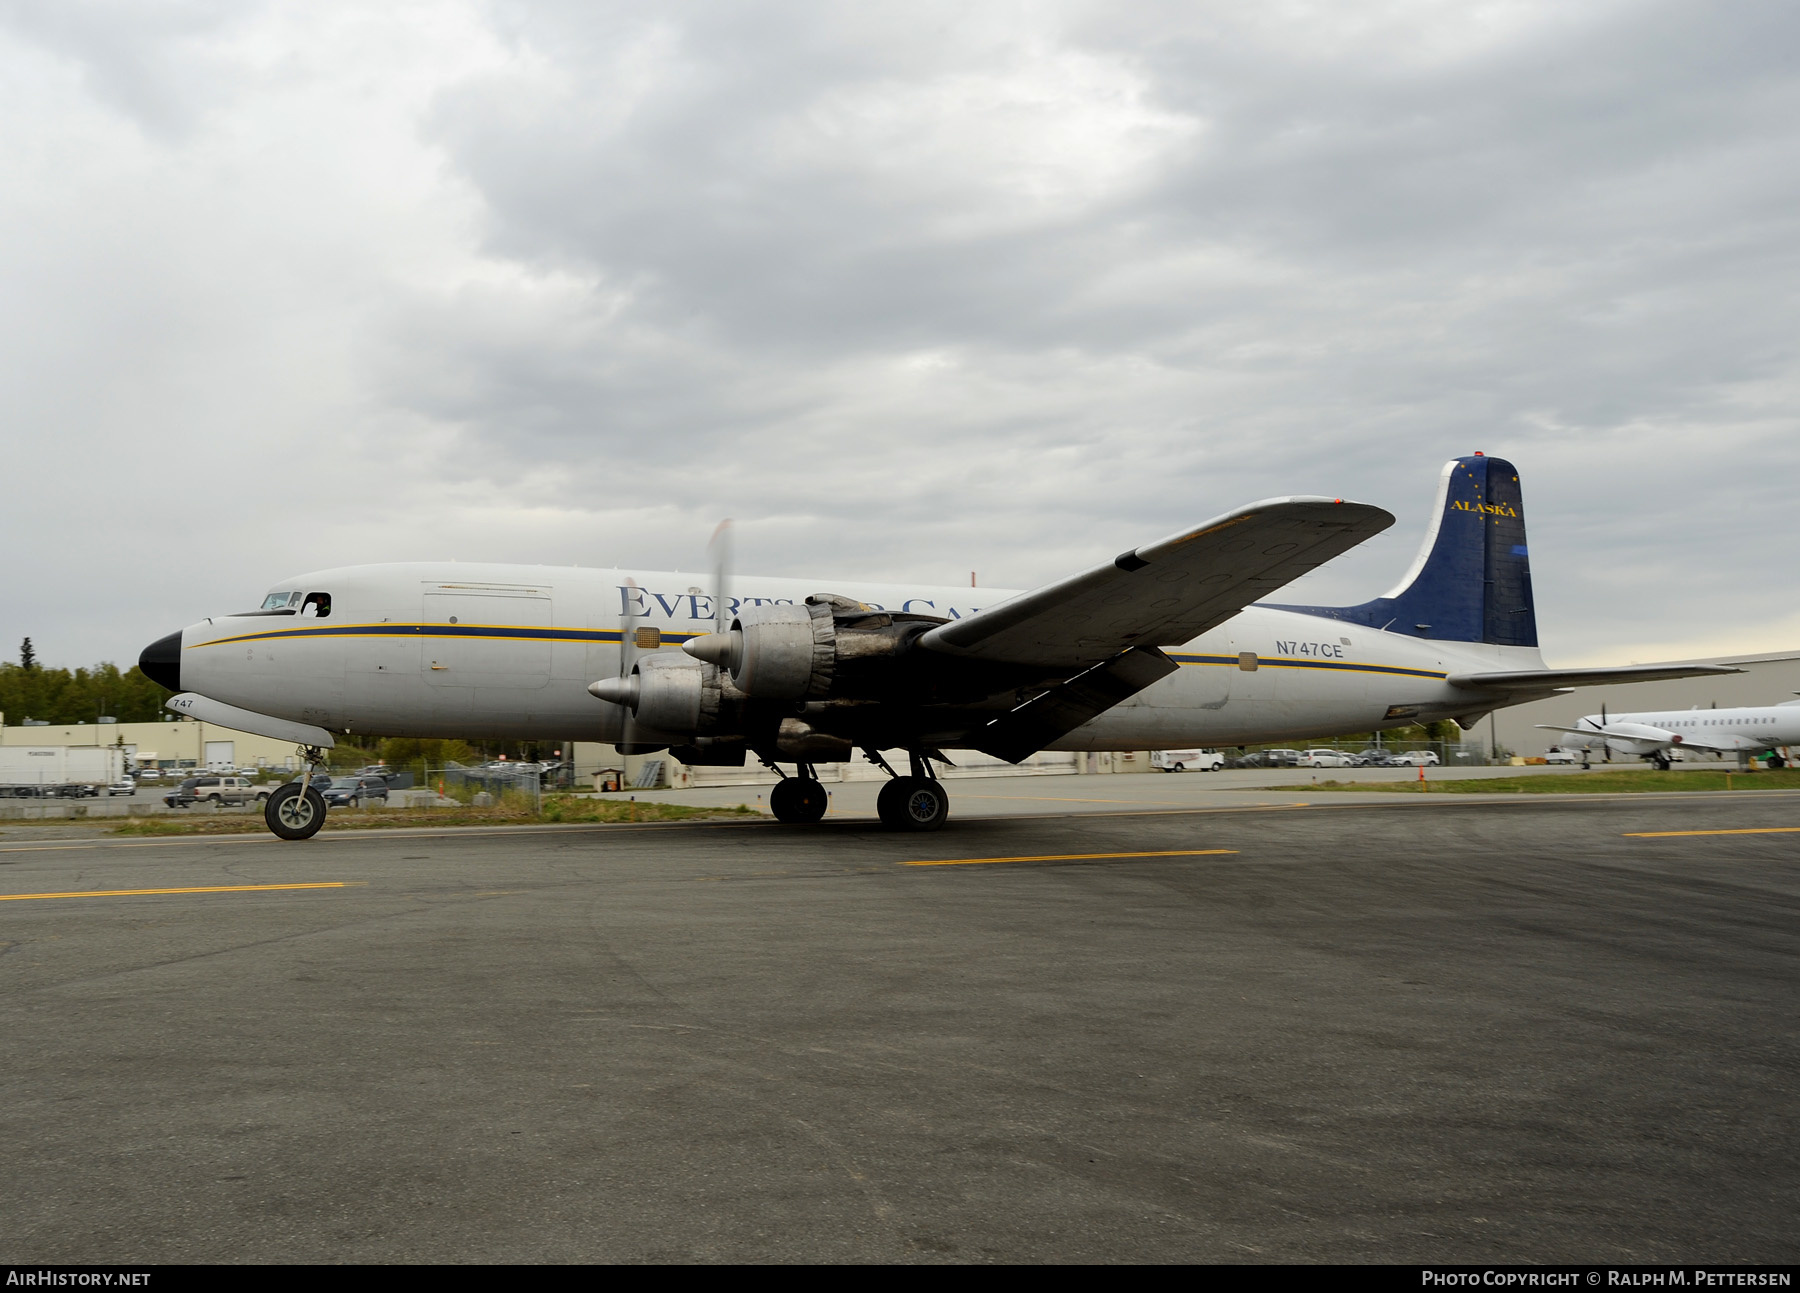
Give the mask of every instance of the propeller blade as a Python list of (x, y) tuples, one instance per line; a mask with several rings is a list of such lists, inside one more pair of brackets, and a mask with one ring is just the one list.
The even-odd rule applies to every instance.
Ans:
[(634, 743), (635, 729), (635, 688), (628, 688), (639, 651), (636, 641), (639, 617), (635, 607), (642, 597), (634, 578), (628, 577), (626, 583), (629, 591), (621, 615), (620, 664), (619, 683), (621, 690), (627, 690), (632, 703), (623, 705), (624, 714), (619, 748), (622, 753), (628, 752)]
[(715, 604), (715, 633), (724, 633), (731, 622), (729, 592), (732, 550), (732, 520), (728, 517), (720, 522), (713, 534), (708, 546), (714, 570), (713, 593)]

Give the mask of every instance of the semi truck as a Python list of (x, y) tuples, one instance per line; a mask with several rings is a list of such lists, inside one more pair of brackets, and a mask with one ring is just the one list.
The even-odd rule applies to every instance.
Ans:
[(118, 747), (48, 746), (0, 747), (0, 797), (43, 798), (98, 797), (107, 794), (110, 786), (126, 779), (126, 752)]

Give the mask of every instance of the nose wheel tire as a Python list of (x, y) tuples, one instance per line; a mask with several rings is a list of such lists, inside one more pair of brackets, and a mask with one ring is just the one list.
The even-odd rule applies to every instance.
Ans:
[(821, 783), (813, 778), (784, 778), (770, 793), (770, 808), (776, 819), (784, 823), (803, 824), (818, 822), (824, 816), (828, 805), (827, 793)]
[(888, 829), (912, 832), (932, 831), (940, 828), (948, 818), (948, 797), (940, 782), (923, 777), (901, 776), (890, 780), (879, 792), (877, 804), (878, 817)]
[(306, 839), (316, 834), (323, 826), (326, 814), (326, 804), (317, 790), (309, 787), (303, 790), (297, 783), (279, 787), (268, 799), (264, 811), (265, 821), (272, 833), (283, 839), (294, 840)]

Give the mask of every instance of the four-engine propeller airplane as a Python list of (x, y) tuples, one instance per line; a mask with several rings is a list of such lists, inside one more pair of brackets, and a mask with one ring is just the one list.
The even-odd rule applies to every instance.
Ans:
[[(783, 774), (770, 806), (781, 821), (818, 821), (827, 803), (813, 765), (865, 755), (891, 775), (877, 802), (881, 820), (894, 829), (931, 830), (945, 822), (949, 801), (933, 769), (947, 750), (974, 749), (1016, 762), (1041, 749), (1094, 751), (1249, 744), (1455, 719), (1467, 727), (1493, 710), (1579, 686), (1734, 671), (1710, 666), (1546, 669), (1538, 649), (1518, 473), (1509, 462), (1476, 454), (1445, 465), (1432, 526), (1414, 565), (1388, 595), (1351, 607), (1262, 604), (1259, 599), (1393, 524), (1386, 510), (1340, 499), (1290, 496), (1251, 504), (1030, 592), (849, 584), (828, 592), (803, 579), (744, 578), (727, 591), (722, 563), (714, 575), (457, 563), (398, 563), (330, 569), (281, 581), (256, 611), (207, 619), (151, 644), (139, 660), (145, 674), (179, 693), (167, 705), (178, 713), (304, 745), (310, 769), (339, 734), (475, 738), (591, 739), (704, 765), (741, 765), (751, 756)], [(282, 838), (307, 838), (323, 825), (325, 806), (303, 777), (270, 797), (265, 819)], [(904, 775), (886, 763), (882, 750), (906, 751)]]

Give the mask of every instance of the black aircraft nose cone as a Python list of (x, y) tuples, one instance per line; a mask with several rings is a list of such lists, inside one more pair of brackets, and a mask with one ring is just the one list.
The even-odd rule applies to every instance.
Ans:
[(161, 686), (177, 692), (182, 690), (180, 676), (182, 633), (178, 631), (158, 640), (143, 650), (139, 660), (139, 667), (142, 673)]

